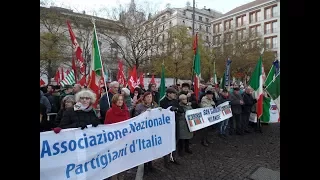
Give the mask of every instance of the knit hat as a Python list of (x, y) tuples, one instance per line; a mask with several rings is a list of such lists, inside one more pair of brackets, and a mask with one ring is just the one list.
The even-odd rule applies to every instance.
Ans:
[(130, 95), (130, 90), (127, 88), (123, 88), (120, 90), (124, 91), (124, 92), (127, 96)]

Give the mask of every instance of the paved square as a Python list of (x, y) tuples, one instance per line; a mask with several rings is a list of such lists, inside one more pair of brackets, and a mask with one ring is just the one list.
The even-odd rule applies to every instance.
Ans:
[(266, 168), (262, 167), (258, 168), (250, 177), (251, 179), (256, 180), (280, 180), (280, 172), (271, 170), (271, 169)]

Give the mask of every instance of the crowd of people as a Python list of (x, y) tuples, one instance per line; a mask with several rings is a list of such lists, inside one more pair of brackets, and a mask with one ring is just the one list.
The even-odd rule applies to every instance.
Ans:
[[(229, 92), (226, 88), (221, 89), (217, 86), (209, 84), (200, 86), (199, 100), (198, 101), (190, 83), (185, 83), (171, 86), (166, 89), (165, 97), (161, 99), (157, 88), (155, 84), (149, 84), (147, 89), (137, 85), (132, 94), (127, 87), (121, 87), (117, 80), (107, 84), (108, 88), (104, 89), (96, 109), (92, 107), (96, 101), (96, 96), (91, 90), (76, 84), (74, 86), (68, 85), (61, 89), (57, 86), (50, 85), (40, 88), (40, 132), (53, 130), (55, 133), (59, 133), (61, 129), (72, 128), (79, 128), (84, 129), (91, 124), (94, 128), (100, 124), (111, 124), (121, 122), (127, 120), (153, 108), (165, 109), (171, 106), (170, 110), (175, 112), (176, 126), (176, 139), (177, 151), (163, 157), (164, 166), (169, 169), (171, 164), (180, 165), (179, 158), (183, 156), (187, 153), (192, 154), (190, 146), (190, 141), (195, 135), (200, 137), (202, 146), (208, 147), (213, 143), (208, 136), (208, 132), (214, 128), (218, 128), (219, 137), (226, 139), (230, 136), (237, 135), (241, 136), (254, 131), (249, 121), (250, 113), (255, 112), (255, 105), (256, 101), (252, 96), (252, 88), (234, 85)], [(201, 129), (195, 132), (190, 132), (185, 118), (185, 114), (187, 110), (205, 107), (215, 107), (227, 101), (230, 101), (233, 117), (229, 119), (209, 127)], [(154, 170), (154, 168), (151, 161), (145, 164), (145, 174)]]

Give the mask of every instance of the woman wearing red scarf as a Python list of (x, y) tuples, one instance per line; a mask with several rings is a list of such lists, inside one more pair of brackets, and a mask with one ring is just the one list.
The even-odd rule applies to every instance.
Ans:
[(104, 124), (111, 124), (121, 122), (126, 120), (130, 118), (129, 112), (127, 107), (125, 103), (124, 104), (124, 99), (123, 95), (119, 94), (115, 94), (112, 98), (111, 103), (112, 103), (111, 108), (107, 111), (105, 119)]

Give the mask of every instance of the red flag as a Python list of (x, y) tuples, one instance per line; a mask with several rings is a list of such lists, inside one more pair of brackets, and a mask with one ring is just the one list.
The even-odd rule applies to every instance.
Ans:
[(198, 44), (198, 37), (196, 33), (195, 38), (193, 42), (193, 47), (194, 55), (196, 55), (196, 52)]
[(75, 53), (77, 62), (79, 63), (80, 67), (80, 72), (83, 73), (85, 72), (84, 61), (83, 57), (82, 56), (82, 51), (79, 45), (73, 32), (70, 24), (68, 20), (67, 23), (67, 24), (70, 36), (73, 46), (73, 50)]
[(45, 85), (45, 83), (42, 79), (41, 77), (40, 80), (40, 87), (44, 85)]
[(123, 68), (123, 64), (121, 60), (119, 60), (118, 62), (118, 66), (117, 81), (120, 83), (118, 84), (122, 84), (124, 86), (126, 84), (125, 80), (126, 82)]
[(83, 77), (79, 80), (78, 85), (79, 83), (82, 87), (83, 86), (87, 85), (86, 78), (86, 76), (81, 76)]
[(137, 82), (137, 77), (136, 66), (134, 66), (131, 72), (130, 71), (130, 75), (129, 78), (128, 83), (131, 93), (135, 92), (134, 91), (135, 86), (136, 88)]
[(76, 83), (77, 81), (77, 74), (76, 63), (74, 55), (74, 52), (72, 55), (72, 70), (74, 71), (75, 81)]
[(55, 75), (54, 79), (56, 82), (58, 86), (60, 83), (60, 79), (61, 81), (60, 77), (60, 73), (59, 70), (57, 70)]
[(89, 79), (88, 87), (95, 93), (97, 97), (96, 97), (97, 99), (96, 101), (92, 106), (96, 108), (98, 104), (99, 100), (98, 102), (98, 99), (100, 99), (99, 94), (100, 96), (100, 90), (99, 92), (100, 88), (96, 83), (95, 79), (97, 78), (95, 73), (91, 73), (91, 79)]
[(154, 80), (154, 76), (153, 74), (150, 82), (150, 84), (152, 84), (156, 85), (155, 78)]

